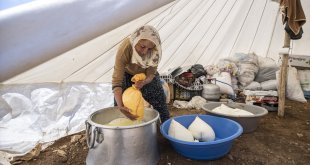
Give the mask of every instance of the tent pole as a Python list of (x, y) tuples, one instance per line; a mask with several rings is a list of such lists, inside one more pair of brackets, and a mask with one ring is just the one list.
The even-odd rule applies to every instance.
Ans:
[[(287, 73), (287, 69), (289, 53), (289, 49), (288, 49), (287, 53), (283, 53), (282, 56), (282, 62), (280, 72), (280, 77), (278, 93), (279, 93), (279, 101), (278, 112), (278, 116), (283, 117), (284, 115), (285, 109), (285, 105), (286, 89)], [(285, 35), (284, 44), (283, 48), (290, 48), (290, 39), (289, 35), (285, 32)]]

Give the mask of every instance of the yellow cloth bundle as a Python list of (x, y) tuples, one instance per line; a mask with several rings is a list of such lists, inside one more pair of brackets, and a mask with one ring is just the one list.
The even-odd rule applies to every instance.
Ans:
[[(138, 116), (137, 120), (142, 120), (144, 115), (144, 100), (141, 91), (138, 89), (133, 85), (125, 90), (122, 96), (122, 99), (124, 106), (130, 109), (132, 114)], [(146, 79), (146, 75), (144, 73), (140, 73), (133, 76), (131, 80), (133, 82), (141, 81)]]

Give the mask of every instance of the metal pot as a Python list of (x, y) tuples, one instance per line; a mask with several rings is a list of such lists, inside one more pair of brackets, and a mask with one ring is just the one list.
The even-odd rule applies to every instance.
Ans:
[(86, 134), (87, 142), (89, 150), (86, 160), (86, 164), (91, 165), (122, 165), (133, 164), (138, 165), (153, 164), (157, 164), (159, 160), (159, 153), (157, 141), (157, 122), (160, 114), (156, 111), (151, 109), (146, 109), (144, 115), (144, 123), (136, 125), (128, 126), (110, 126), (104, 125), (115, 119), (120, 117), (124, 117), (122, 113), (115, 107), (110, 107), (112, 108), (107, 108), (97, 111), (90, 115), (86, 122)]
[[(210, 83), (212, 79), (208, 79), (207, 83), (203, 85), (202, 97), (203, 97), (207, 100), (219, 100), (219, 99), (221, 95), (220, 91), (220, 87), (218, 85)], [(215, 81), (213, 82), (216, 82), (216, 80), (214, 79)]]

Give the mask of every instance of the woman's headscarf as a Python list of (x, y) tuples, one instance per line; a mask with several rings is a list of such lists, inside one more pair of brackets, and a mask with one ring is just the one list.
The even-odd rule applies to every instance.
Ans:
[[(158, 66), (162, 54), (161, 49), (161, 43), (159, 35), (157, 31), (154, 27), (147, 25), (145, 25), (141, 27), (135, 30), (135, 31), (130, 37), (130, 41), (132, 46), (133, 52), (131, 62), (140, 66), (143, 68), (154, 67)], [(142, 39), (145, 39), (150, 41), (154, 43), (155, 45), (154, 49), (148, 54), (142, 57), (137, 53), (135, 48), (136, 44)]]

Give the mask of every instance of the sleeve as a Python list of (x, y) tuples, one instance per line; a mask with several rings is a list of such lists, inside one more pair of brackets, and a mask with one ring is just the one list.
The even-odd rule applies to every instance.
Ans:
[(116, 87), (122, 87), (122, 83), (125, 71), (125, 68), (128, 63), (130, 58), (131, 48), (130, 42), (129, 39), (125, 39), (118, 49), (116, 56), (115, 61), (114, 69), (112, 77), (112, 89), (114, 89)]
[(146, 75), (147, 77), (151, 75), (155, 75), (157, 71), (157, 67), (150, 67), (146, 69)]

